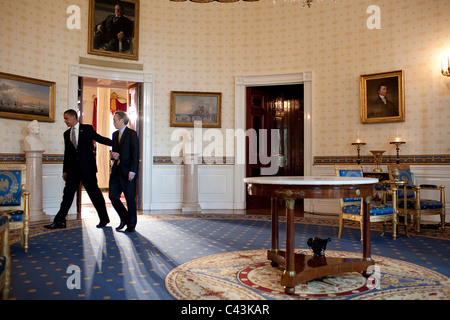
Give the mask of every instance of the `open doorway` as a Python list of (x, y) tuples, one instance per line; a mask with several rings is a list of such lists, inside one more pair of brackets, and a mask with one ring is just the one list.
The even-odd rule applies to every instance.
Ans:
[[(79, 101), (78, 106), (80, 114), (80, 121), (85, 124), (91, 124), (99, 135), (112, 138), (112, 134), (116, 129), (113, 124), (113, 116), (116, 111), (126, 111), (130, 119), (128, 127), (137, 131), (140, 137), (139, 113), (140, 115), (140, 92), (141, 84), (136, 82), (112, 80), (96, 78), (83, 77), (79, 77)], [(110, 147), (97, 143), (95, 148), (97, 164), (97, 178), (99, 187), (103, 192), (106, 203), (110, 203), (108, 198), (110, 169), (112, 165), (110, 158)], [(78, 214), (81, 219), (81, 210), (82, 206), (91, 204), (89, 197), (81, 186), (78, 199)]]
[[(259, 153), (264, 153), (278, 156), (278, 172), (274, 175), (293, 176), (303, 176), (305, 171), (304, 168), (304, 157), (305, 153), (304, 142), (304, 84), (296, 84), (294, 85), (281, 85), (267, 86), (247, 87), (246, 92), (246, 129), (255, 129), (258, 137), (259, 130), (267, 130), (270, 136), (271, 129), (277, 129), (279, 146), (277, 150), (272, 150), (270, 142), (272, 138), (266, 138), (267, 146), (259, 145), (259, 139), (255, 150), (247, 143), (246, 151), (248, 160), (252, 153), (258, 153), (253, 155), (254, 159), (258, 159), (257, 163), (246, 162), (246, 177), (255, 177), (261, 175), (261, 169), (271, 165), (269, 164), (264, 165), (259, 161)], [(253, 196), (246, 193), (246, 199), (247, 213), (256, 214), (254, 213), (270, 214), (270, 198), (264, 197)], [(303, 199), (296, 199), (296, 213), (303, 214)], [(284, 202), (278, 205), (283, 206)]]

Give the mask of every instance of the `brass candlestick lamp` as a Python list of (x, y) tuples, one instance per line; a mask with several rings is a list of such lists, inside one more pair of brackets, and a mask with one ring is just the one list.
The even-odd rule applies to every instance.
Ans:
[(357, 163), (359, 164), (361, 163), (360, 152), (361, 146), (365, 145), (367, 144), (363, 142), (359, 139), (357, 139), (356, 142), (353, 142), (352, 145), (355, 145), (357, 149)]
[(400, 139), (396, 139), (395, 141), (390, 142), (390, 144), (395, 144), (396, 146), (396, 153), (397, 151), (396, 158), (396, 164), (399, 164), (400, 163), (399, 154), (400, 146), (401, 144), (405, 144), (407, 142), (403, 141), (400, 141)]

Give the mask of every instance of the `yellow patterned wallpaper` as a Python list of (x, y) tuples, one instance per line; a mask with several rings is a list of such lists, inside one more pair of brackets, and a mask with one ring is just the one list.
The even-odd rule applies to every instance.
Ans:
[[(369, 150), (385, 149), (387, 154), (395, 154), (395, 148), (388, 144), (398, 130), (408, 143), (402, 147), (402, 154), (450, 154), (450, 79), (440, 75), (440, 59), (443, 54), (450, 54), (450, 19), (448, 14), (449, 0), (405, 0), (401, 1), (379, 0), (337, 0), (334, 4), (328, 0), (305, 9), (296, 3), (268, 0), (250, 2), (197, 4), (189, 1), (178, 3), (165, 0), (141, 0), (139, 63), (144, 65), (144, 71), (154, 75), (155, 100), (154, 155), (169, 155), (174, 142), (170, 141), (169, 113), (170, 91), (218, 91), (223, 93), (223, 128), (234, 128), (234, 77), (240, 75), (257, 75), (313, 71), (313, 156), (354, 154), (355, 150), (350, 144), (359, 131), (367, 143), (361, 154), (369, 154)], [(6, 36), (0, 49), (0, 71), (56, 82), (56, 123), (41, 123), (41, 135), (48, 154), (63, 152), (62, 132), (66, 129), (61, 116), (67, 106), (69, 65), (78, 63), (80, 56), (106, 60), (118, 59), (87, 55), (88, 0), (17, 0), (8, 2), (0, 14), (0, 28)], [(359, 75), (391, 71), (401, 69), (405, 72), (406, 121), (401, 123), (373, 124), (360, 124)], [(21, 153), (19, 141), (23, 139), (27, 122), (0, 118), (1, 153)], [(81, 11), (81, 30), (69, 30), (66, 25), (69, 5), (77, 5)], [(369, 30), (365, 22), (371, 15), (365, 11), (373, 3), (380, 7), (381, 29)]]

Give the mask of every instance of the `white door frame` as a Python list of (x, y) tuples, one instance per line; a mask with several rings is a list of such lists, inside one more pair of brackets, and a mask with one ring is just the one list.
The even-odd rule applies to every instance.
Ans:
[(138, 204), (139, 209), (146, 210), (150, 210), (152, 199), (151, 186), (153, 166), (152, 138), (153, 118), (153, 100), (154, 96), (153, 85), (153, 75), (140, 71), (107, 68), (85, 65), (70, 65), (69, 72), (69, 87), (68, 91), (69, 97), (69, 104), (68, 108), (77, 109), (78, 101), (78, 77), (84, 77), (105, 79), (123, 81), (138, 82), (143, 84), (142, 100), (140, 108), (142, 108), (142, 119), (140, 119), (141, 133), (140, 139), (141, 149), (141, 168), (139, 185), (140, 195), (140, 200)]
[[(304, 84), (304, 176), (312, 175), (313, 156), (312, 155), (312, 72), (301, 72), (299, 73), (264, 75), (248, 76), (235, 76), (235, 130), (246, 130), (246, 87), (269, 86)], [(246, 186), (242, 179), (246, 176), (245, 164), (238, 164), (236, 161), (238, 154), (245, 154), (245, 144), (240, 147), (244, 150), (238, 150), (239, 145), (235, 142), (234, 202), (234, 209), (245, 209), (246, 205)], [(309, 202), (305, 198), (305, 210), (308, 210)]]

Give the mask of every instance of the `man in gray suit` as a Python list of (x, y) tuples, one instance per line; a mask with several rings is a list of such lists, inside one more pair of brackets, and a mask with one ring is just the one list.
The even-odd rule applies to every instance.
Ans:
[[(127, 126), (129, 119), (126, 113), (122, 111), (117, 111), (114, 116), (114, 125), (118, 130), (113, 133), (112, 139), (113, 143), (111, 156), (114, 160), (111, 172), (109, 186), (109, 197), (114, 208), (117, 212), (120, 218), (120, 224), (115, 230), (120, 230), (126, 226), (125, 232), (134, 232), (137, 221), (136, 191), (137, 183), (137, 175), (139, 167), (139, 142), (137, 132)], [(127, 209), (123, 204), (119, 198), (123, 191), (127, 205)]]

